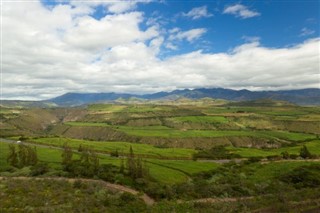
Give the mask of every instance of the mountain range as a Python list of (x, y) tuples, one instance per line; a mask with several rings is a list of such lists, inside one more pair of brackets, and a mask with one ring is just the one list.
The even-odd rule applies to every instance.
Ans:
[(262, 99), (266, 99), (287, 101), (294, 104), (301, 105), (320, 105), (320, 89), (313, 88), (313, 89), (288, 90), (272, 91), (260, 91), (238, 90), (219, 88), (201, 88), (199, 89), (193, 89), (175, 90), (171, 92), (161, 92), (150, 94), (140, 95), (121, 93), (69, 93), (44, 101), (46, 102), (53, 103), (59, 106), (78, 106), (92, 103), (111, 102), (120, 99), (128, 99), (135, 98), (143, 100), (175, 100), (180, 98), (197, 99), (204, 98), (223, 99), (231, 101), (248, 101)]

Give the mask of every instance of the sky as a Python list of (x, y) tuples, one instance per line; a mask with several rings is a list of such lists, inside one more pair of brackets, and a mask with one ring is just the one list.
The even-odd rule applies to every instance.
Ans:
[(68, 92), (88, 93), (93, 92), (109, 92), (143, 94), (189, 88), (216, 88), (247, 89), (255, 91), (268, 90), (283, 90), (309, 88), (320, 88), (320, 40), (319, 33), (320, 23), (319, 0), (248, 0), (244, 1), (202, 0), (147, 0), (131, 1), (87, 0), (83, 1), (75, 0), (68, 1), (60, 0), (1, 0), (1, 99), (42, 100), (52, 98)]

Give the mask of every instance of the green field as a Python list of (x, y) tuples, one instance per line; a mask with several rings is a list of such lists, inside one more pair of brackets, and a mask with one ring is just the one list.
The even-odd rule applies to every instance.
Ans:
[(65, 122), (64, 124), (71, 126), (83, 126), (98, 127), (110, 127), (110, 125), (106, 123), (90, 122)]
[(204, 123), (225, 123), (229, 121), (224, 117), (222, 116), (184, 116), (180, 117), (175, 117), (170, 119), (177, 122), (187, 122)]
[(147, 162), (154, 163), (152, 164), (160, 165), (177, 170), (188, 174), (189, 175), (190, 175), (204, 171), (208, 171), (217, 168), (219, 165), (217, 163), (211, 162), (204, 162), (180, 160), (172, 161), (174, 160), (165, 160), (151, 159), (147, 159)]
[(259, 183), (268, 182), (272, 181), (275, 177), (282, 176), (280, 175), (285, 174), (294, 169), (302, 166), (306, 166), (314, 164), (319, 164), (319, 162), (302, 162), (297, 161), (295, 162), (272, 162), (264, 164), (253, 164), (249, 165), (246, 169), (251, 170), (253, 174), (248, 177), (248, 178), (254, 182)]
[(144, 127), (137, 127), (119, 126), (117, 129), (126, 133), (130, 135), (150, 137), (162, 137), (181, 138), (204, 137), (230, 137), (239, 136), (258, 137), (273, 139), (278, 139), (276, 138), (292, 141), (302, 141), (306, 140), (315, 139), (316, 137), (315, 135), (302, 133), (297, 133), (282, 131), (251, 131), (245, 130), (241, 131), (229, 130), (231, 131), (221, 130), (190, 130), (186, 131), (182, 130), (168, 129), (167, 128), (159, 129), (151, 127), (146, 128)]
[(307, 142), (300, 145), (289, 147), (284, 147), (276, 149), (265, 149), (249, 148), (245, 148), (227, 147), (226, 149), (230, 151), (232, 153), (240, 155), (240, 156), (245, 158), (252, 157), (264, 157), (276, 155), (281, 155), (281, 153), (286, 151), (290, 154), (294, 154), (299, 155), (300, 150), (302, 147), (302, 145), (306, 145), (306, 146), (311, 153), (315, 155), (320, 155), (320, 142), (319, 140), (315, 140), (313, 141)]
[(92, 149), (109, 153), (113, 151), (118, 151), (120, 155), (129, 153), (130, 145), (133, 149), (136, 155), (147, 156), (157, 158), (192, 158), (192, 154), (196, 151), (192, 149), (174, 148), (158, 148), (151, 145), (134, 143), (122, 142), (109, 142), (93, 141), (81, 140), (65, 138), (38, 138), (36, 139), (32, 139), (32, 141), (41, 144), (46, 144), (58, 146), (62, 147), (64, 143), (66, 143), (73, 148), (78, 149), (79, 145), (86, 145), (91, 147)]
[[(152, 160), (148, 159), (151, 163), (146, 163), (151, 176), (152, 177), (159, 182), (168, 184), (179, 183), (188, 180), (188, 174), (193, 174), (198, 172), (205, 171), (216, 168), (218, 166), (213, 163), (208, 163), (196, 162), (189, 160), (190, 161), (168, 160)], [(49, 148), (37, 147), (38, 158), (40, 161), (49, 163), (49, 164), (59, 168), (61, 161), (61, 157), (62, 151), (60, 150)], [(7, 166), (6, 157), (8, 153), (8, 143), (0, 142), (0, 169)], [(111, 164), (116, 166), (120, 166), (121, 159), (98, 154), (101, 164)], [(75, 159), (78, 159), (78, 154), (75, 154)], [(136, 148), (138, 146), (132, 146)]]

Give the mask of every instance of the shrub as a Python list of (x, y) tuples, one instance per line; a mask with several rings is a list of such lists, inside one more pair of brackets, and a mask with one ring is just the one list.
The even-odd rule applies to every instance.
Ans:
[(308, 149), (304, 144), (300, 151), (300, 156), (305, 159), (307, 158), (311, 158), (312, 156)]
[(42, 175), (48, 172), (49, 171), (49, 167), (47, 163), (45, 163), (41, 162), (43, 163), (38, 163), (35, 165), (31, 167), (31, 170), (30, 174), (31, 176), (35, 176)]
[(319, 187), (320, 185), (320, 165), (316, 164), (313, 165), (300, 167), (296, 168), (290, 172), (281, 176), (280, 179), (282, 181), (291, 184), (295, 187), (297, 188), (314, 187)]

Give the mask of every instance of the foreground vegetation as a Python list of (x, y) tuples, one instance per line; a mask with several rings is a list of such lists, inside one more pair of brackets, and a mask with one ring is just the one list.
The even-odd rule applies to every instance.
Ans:
[[(232, 103), (204, 100), (192, 101), (184, 100), (179, 104), (171, 102), (124, 104), (100, 104), (90, 105), (85, 108), (48, 109), (4, 108), (1, 112), (0, 134), (2, 138), (23, 142), (15, 143), (0, 139), (0, 176), (8, 179), (0, 179), (1, 197), (0, 211), (8, 212), (29, 212), (36, 211), (54, 212), (75, 210), (81, 212), (124, 212), (250, 212), (299, 212), (319, 208), (320, 174), (320, 151), (319, 128), (320, 111), (319, 107), (301, 107), (265, 101), (256, 103)], [(107, 182), (116, 183), (145, 193), (157, 201), (155, 205), (149, 206), (136, 194), (129, 194), (109, 191), (89, 182), (77, 183), (42, 180), (37, 184), (31, 177), (43, 178), (50, 177), (97, 179)], [(29, 177), (24, 180), (9, 177)], [(68, 203), (62, 203), (62, 199), (69, 199)], [(30, 184), (30, 190), (25, 186)], [(42, 195), (45, 199), (39, 200)]]

